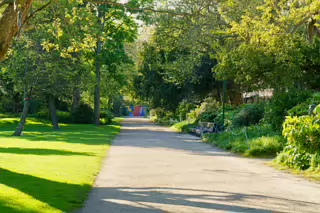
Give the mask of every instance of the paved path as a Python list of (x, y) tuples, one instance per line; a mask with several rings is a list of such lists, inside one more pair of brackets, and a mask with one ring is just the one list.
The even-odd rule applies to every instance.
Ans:
[(174, 133), (168, 128), (158, 126), (150, 123), (143, 118), (125, 119), (121, 133), (115, 140), (87, 202), (81, 213), (192, 213), (231, 212), (253, 212), (260, 213), (275, 212), (320, 213), (320, 185), (278, 171), (265, 165), (263, 160), (241, 158), (214, 148), (207, 144), (203, 143), (191, 136)]

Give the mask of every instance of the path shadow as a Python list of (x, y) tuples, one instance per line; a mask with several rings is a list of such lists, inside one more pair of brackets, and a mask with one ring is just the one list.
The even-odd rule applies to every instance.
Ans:
[(93, 153), (79, 152), (74, 152), (65, 150), (49, 149), (28, 148), (17, 148), (13, 147), (7, 148), (0, 147), (0, 153), (20, 154), (25, 155), (63, 155), (68, 156), (75, 155), (90, 156), (94, 156), (94, 154)]
[[(33, 176), (14, 172), (6, 169), (0, 168), (0, 184), (16, 189), (26, 194), (31, 196), (36, 199), (64, 212), (74, 209), (80, 208), (87, 195), (91, 188), (90, 185), (80, 185), (67, 183), (57, 182)], [(10, 207), (6, 206), (5, 201), (0, 201), (0, 210), (4, 209), (4, 210), (8, 209), (8, 212), (25, 212), (24, 209), (19, 210), (18, 208), (13, 211), (9, 211)], [(25, 208), (27, 209), (27, 205)]]
[[(162, 209), (167, 205), (179, 207), (182, 209), (185, 207), (191, 207), (205, 209), (211, 212), (218, 211), (252, 213), (264, 213), (287, 212), (276, 208), (293, 205), (302, 207), (307, 205), (312, 206), (315, 213), (320, 207), (319, 203), (306, 202), (254, 194), (237, 193), (221, 191), (215, 191), (179, 188), (141, 188), (111, 187), (109, 188), (94, 188), (91, 193), (93, 199), (87, 203), (86, 207), (78, 213), (86, 213), (97, 212), (95, 213), (110, 212), (142, 212), (157, 213), (166, 212)], [(159, 207), (160, 204), (162, 208)]]

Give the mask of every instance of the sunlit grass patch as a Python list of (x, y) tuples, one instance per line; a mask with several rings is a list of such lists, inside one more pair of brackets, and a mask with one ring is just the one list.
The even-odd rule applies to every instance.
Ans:
[(117, 124), (97, 127), (92, 125), (62, 125), (60, 131), (54, 131), (49, 122), (44, 122), (34, 119), (28, 119), (23, 137), (11, 137), (12, 133), (16, 125), (16, 119), (0, 119), (0, 162), (0, 212), (10, 213), (21, 212), (68, 212), (80, 208), (88, 193), (98, 173), (103, 159), (115, 135), (119, 132), (120, 126)]

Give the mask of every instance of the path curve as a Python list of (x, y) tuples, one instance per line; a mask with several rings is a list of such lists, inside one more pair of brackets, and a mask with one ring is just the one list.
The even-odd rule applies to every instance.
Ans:
[(276, 170), (264, 165), (264, 160), (242, 158), (214, 148), (210, 145), (201, 142), (195, 137), (176, 133), (167, 128), (156, 125), (143, 118), (127, 118), (123, 123), (122, 129), (110, 150), (95, 184), (81, 213), (200, 213), (223, 212), (253, 212), (260, 213), (279, 212), (320, 213), (320, 185)]

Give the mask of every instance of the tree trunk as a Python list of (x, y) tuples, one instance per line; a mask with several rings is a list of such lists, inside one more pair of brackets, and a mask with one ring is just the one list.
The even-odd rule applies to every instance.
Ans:
[(9, 48), (11, 42), (14, 36), (18, 33), (19, 29), (26, 19), (28, 14), (28, 12), (34, 0), (17, 0), (13, 4), (14, 0), (10, 1), (9, 0), (5, 3), (3, 3), (3, 5), (8, 4), (7, 8), (5, 10), (0, 18), (0, 24), (1, 28), (0, 35), (0, 61), (4, 60), (5, 55)]
[(96, 62), (96, 73), (95, 71), (96, 77), (96, 83), (94, 97), (94, 122), (96, 126), (100, 125), (100, 85), (101, 81), (100, 70), (100, 61), (99, 56), (101, 49), (101, 41), (99, 38), (97, 44)]
[(77, 109), (80, 105), (80, 98), (81, 100), (80, 93), (80, 88), (76, 88), (73, 95), (73, 99), (71, 111), (72, 114), (76, 112)]
[[(100, 93), (101, 75), (100, 70), (101, 66), (100, 59), (100, 55), (102, 47), (102, 42), (100, 38), (98, 36), (96, 51), (96, 73), (95, 71), (96, 79), (96, 83), (94, 97), (94, 124), (98, 126), (99, 124), (100, 126)], [(102, 13), (100, 10), (100, 8), (98, 8), (99, 23), (102, 27), (103, 26), (102, 19), (101, 21)]]
[(27, 84), (25, 84), (24, 89), (24, 103), (22, 115), (20, 121), (20, 122), (13, 135), (14, 136), (21, 136), (25, 125), (29, 110), (31, 94), (32, 89), (30, 89), (30, 95), (28, 98)]
[(49, 106), (52, 122), (53, 128), (56, 130), (60, 129), (59, 128), (57, 116), (56, 114), (55, 99), (53, 95), (49, 95)]

